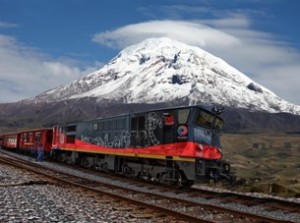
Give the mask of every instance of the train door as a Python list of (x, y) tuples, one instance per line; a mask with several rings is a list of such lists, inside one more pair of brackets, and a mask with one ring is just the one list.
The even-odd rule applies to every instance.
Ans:
[(42, 146), (45, 146), (44, 143), (43, 144), (44, 137), (42, 133), (42, 131), (36, 131), (34, 132), (33, 133), (33, 143), (37, 149), (41, 143), (42, 144), (44, 145)]
[(145, 140), (147, 136), (147, 134), (145, 130), (145, 116), (143, 115), (141, 116), (135, 116), (131, 118), (131, 127), (130, 131), (131, 139), (131, 146), (134, 147), (143, 147), (145, 144)]
[(4, 137), (2, 136), (0, 136), (0, 145), (1, 149), (4, 143)]
[(175, 141), (175, 133), (176, 115), (174, 110), (172, 111), (170, 111), (163, 113), (163, 143), (165, 144), (174, 143)]
[(58, 126), (54, 126), (52, 132), (53, 132), (52, 141), (52, 148), (59, 148), (60, 146), (60, 142), (59, 138), (60, 140), (59, 134), (60, 136), (60, 127)]
[(44, 140), (45, 145), (45, 149), (50, 151), (52, 146), (53, 131), (51, 130), (46, 130), (45, 133), (45, 140), (44, 138), (45, 142)]

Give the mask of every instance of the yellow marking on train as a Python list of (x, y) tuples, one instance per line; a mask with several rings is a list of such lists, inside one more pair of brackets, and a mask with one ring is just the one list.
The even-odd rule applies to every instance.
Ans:
[(79, 149), (61, 148), (60, 150), (70, 151), (79, 152), (91, 153), (100, 154), (112, 155), (121, 156), (133, 157), (144, 158), (156, 159), (167, 160), (165, 159), (171, 160), (187, 162), (195, 162), (195, 158), (186, 157), (176, 156), (157, 155), (153, 154), (139, 154), (131, 153), (113, 152), (95, 151), (91, 150), (87, 151), (88, 150)]

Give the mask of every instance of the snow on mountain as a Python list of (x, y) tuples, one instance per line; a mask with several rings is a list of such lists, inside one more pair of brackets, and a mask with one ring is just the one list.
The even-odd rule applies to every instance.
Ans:
[(123, 50), (105, 66), (98, 70), (68, 85), (56, 88), (48, 91), (34, 98), (35, 101), (56, 101), (86, 97), (97, 97), (98, 100), (105, 99), (119, 100), (125, 103), (152, 103), (173, 101), (179, 99), (188, 98), (191, 104), (219, 104), (225, 106), (231, 106), (239, 108), (247, 108), (254, 111), (286, 112), (300, 115), (300, 106), (294, 105), (278, 97), (271, 91), (255, 82), (231, 66), (221, 59), (197, 47), (191, 46), (166, 38), (155, 38), (148, 39), (138, 44), (128, 47)]

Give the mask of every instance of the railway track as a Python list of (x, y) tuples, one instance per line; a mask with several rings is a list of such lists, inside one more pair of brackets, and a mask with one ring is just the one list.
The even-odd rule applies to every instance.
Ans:
[(272, 211), (276, 211), (280, 210), (285, 213), (290, 214), (300, 214), (300, 203), (289, 201), (285, 199), (282, 199), (269, 196), (256, 197), (254, 196), (247, 196), (243, 194), (227, 191), (218, 192), (214, 191), (210, 191), (201, 189), (191, 189), (191, 195), (195, 196), (199, 196), (206, 197), (207, 200), (214, 199), (218, 199), (221, 203), (225, 204), (230, 203), (238, 203), (246, 206), (250, 208), (261, 208), (271, 212)]
[[(138, 183), (132, 184), (130, 188), (119, 185), (117, 178), (114, 178), (115, 184), (104, 182), (89, 178), (85, 176), (80, 176), (52, 169), (41, 163), (30, 162), (30, 161), (8, 156), (0, 156), (0, 162), (16, 166), (20, 168), (40, 174), (55, 180), (99, 193), (140, 206), (151, 209), (157, 213), (163, 213), (190, 222), (297, 222), (297, 220), (285, 220), (287, 219), (272, 216), (272, 211), (270, 211), (268, 216), (262, 215), (258, 209), (251, 208), (249, 204), (245, 204), (247, 199), (231, 194), (220, 194), (206, 193), (195, 190), (184, 191), (180, 191), (172, 189), (167, 189), (161, 186)], [(242, 203), (245, 208), (241, 209), (235, 209), (229, 208), (227, 204), (231, 202)], [(209, 201), (219, 199), (219, 205)], [(260, 204), (266, 203), (271, 204), (263, 200)], [(281, 203), (281, 208), (287, 206)], [(244, 209), (252, 209), (248, 211)], [(290, 214), (297, 209), (291, 211)], [(279, 209), (279, 206), (274, 205)], [(120, 179), (124, 181), (125, 178)], [(286, 211), (286, 209), (281, 210)]]

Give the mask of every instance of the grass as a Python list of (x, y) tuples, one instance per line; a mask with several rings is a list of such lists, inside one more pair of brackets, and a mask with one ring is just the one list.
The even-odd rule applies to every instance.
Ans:
[(235, 190), (240, 191), (247, 191), (267, 193), (285, 197), (300, 197), (300, 135), (296, 134), (272, 133), (263, 133), (261, 134), (224, 134), (222, 140), (224, 154), (224, 158), (231, 163), (232, 169), (235, 173), (237, 180), (243, 179), (244, 184), (234, 187)]

